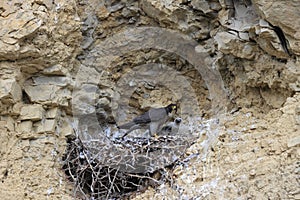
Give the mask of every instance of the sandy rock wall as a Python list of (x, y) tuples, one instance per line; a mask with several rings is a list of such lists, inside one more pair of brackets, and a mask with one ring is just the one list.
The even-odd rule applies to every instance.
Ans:
[[(210, 199), (250, 198), (291, 199), (299, 199), (299, 158), (300, 104), (299, 93), (300, 89), (299, 44), (300, 39), (298, 18), (300, 5), (297, 1), (269, 1), (249, 0), (238, 2), (229, 0), (207, 1), (194, 0), (152, 1), (148, 0), (132, 1), (94, 1), (35, 0), (25, 1), (12, 0), (0, 2), (0, 108), (0, 134), (1, 146), (0, 177), (0, 199), (73, 199), (72, 184), (67, 182), (61, 169), (61, 158), (65, 150), (66, 137), (73, 133), (72, 116), (75, 111), (87, 114), (96, 113), (99, 122), (116, 123), (115, 112), (124, 105), (115, 103), (123, 99), (117, 84), (124, 80), (129, 85), (123, 88), (138, 87), (129, 99), (130, 108), (119, 115), (119, 120), (124, 121), (151, 106), (158, 106), (173, 102), (186, 102), (184, 106), (194, 109), (194, 104), (199, 110), (199, 116), (205, 119), (194, 129), (200, 138), (187, 153), (187, 164), (176, 166), (173, 176), (177, 179), (173, 185), (166, 184), (155, 189), (150, 189), (136, 198), (161, 198), (196, 197)], [(191, 60), (177, 54), (181, 48), (169, 43), (168, 49), (155, 49), (139, 42), (136, 49), (125, 48), (117, 55), (108, 55), (106, 61), (99, 58), (103, 42), (110, 41), (109, 46), (118, 48), (121, 40), (114, 40), (113, 35), (126, 33), (132, 43), (127, 43), (129, 47), (136, 45), (134, 35), (127, 31), (138, 27), (155, 27), (169, 29), (183, 34), (197, 44), (192, 49), (206, 57), (202, 59), (205, 66), (217, 78), (207, 83), (208, 76), (201, 75)], [(126, 81), (125, 74), (139, 66), (146, 66), (150, 63), (160, 64), (161, 69), (165, 66), (177, 75), (162, 74), (162, 80), (175, 79), (179, 76), (190, 85), (194, 95), (174, 95), (170, 87), (155, 85), (149, 80), (143, 83)], [(215, 116), (213, 102), (214, 98), (230, 102), (227, 110), (232, 112), (225, 115)], [(171, 41), (180, 45), (180, 41), (172, 40), (168, 38), (153, 38), (153, 45)], [(217, 86), (226, 92), (226, 98), (220, 93), (215, 93)], [(111, 59), (110, 67), (105, 65)], [(187, 85), (183, 82), (175, 86)], [(149, 74), (149, 67), (144, 70)], [(156, 65), (150, 65), (155, 69)]]
[(68, 86), (70, 82), (70, 73), (75, 62), (75, 57), (80, 51), (81, 34), (80, 29), (80, 19), (76, 13), (76, 3), (70, 4), (66, 2), (38, 1), (2, 1), (0, 5), (1, 37), (0, 42), (1, 50), (0, 57), (1, 61), (0, 65), (1, 87), (0, 95), (1, 151), (0, 183), (2, 189), (0, 193), (1, 199), (42, 199), (49, 198), (66, 199), (70, 198), (71, 186), (66, 187), (66, 183), (60, 170), (61, 166), (60, 158), (66, 145), (65, 138), (68, 134), (72, 134), (72, 130), (67, 122), (68, 118), (65, 114), (70, 106), (71, 90)]
[[(172, 184), (168, 185), (164, 184), (154, 190), (151, 188), (146, 192), (136, 196), (134, 199), (161, 199), (167, 195), (171, 199), (187, 199), (191, 198), (208, 199), (233, 199), (237, 198), (246, 199), (299, 199), (299, 171), (300, 167), (299, 158), (299, 94), (294, 97), (289, 98), (281, 109), (270, 111), (263, 119), (255, 117), (253, 110), (244, 109), (230, 116), (220, 116), (221, 126), (216, 120), (202, 121), (203, 130), (198, 134), (201, 135), (196, 144), (190, 147), (187, 152), (187, 159), (174, 169), (172, 175), (177, 178)], [(223, 124), (221, 120), (225, 120)]]

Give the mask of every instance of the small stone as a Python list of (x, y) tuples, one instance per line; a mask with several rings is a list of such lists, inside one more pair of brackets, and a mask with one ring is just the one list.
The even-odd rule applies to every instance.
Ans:
[(49, 119), (53, 119), (57, 117), (58, 115), (58, 111), (59, 111), (57, 107), (49, 109), (46, 113), (46, 118)]
[(73, 92), (73, 97), (72, 101), (73, 109), (73, 114), (77, 115), (88, 114), (94, 113), (96, 111), (95, 107), (96, 103), (96, 101), (99, 97), (98, 93), (97, 95), (98, 88), (96, 85), (92, 84), (83, 84), (79, 89)]
[(205, 13), (208, 13), (212, 11), (210, 8), (210, 6), (207, 1), (199, 0), (194, 0), (191, 2), (191, 6), (192, 5), (194, 9), (200, 10)]
[(6, 126), (9, 131), (15, 131), (15, 124), (14, 126), (15, 122), (14, 119), (11, 117), (7, 117), (7, 121), (6, 119), (7, 123), (7, 125)]
[(0, 121), (0, 130), (5, 130), (5, 128), (4, 128), (6, 125), (6, 121)]
[(136, 81), (132, 80), (128, 83), (130, 87), (133, 87), (137, 85)]
[(35, 128), (35, 132), (38, 133), (54, 133), (55, 131), (56, 124), (56, 120), (54, 119), (48, 119), (44, 121), (40, 121), (34, 124)]
[(275, 56), (279, 58), (286, 58), (287, 55), (286, 54), (283, 49), (279, 39), (275, 31), (271, 28), (267, 28), (261, 27), (262, 28), (258, 28), (256, 32), (257, 32), (258, 36), (257, 38), (257, 42), (261, 48), (269, 54), (273, 56)]
[(3, 120), (3, 127), (4, 127), (9, 131), (14, 131), (15, 129), (14, 123), (14, 119), (12, 117), (8, 116), (4, 117), (2, 117), (0, 118), (2, 123)]
[(64, 68), (59, 64), (55, 65), (54, 65), (50, 67), (46, 68), (43, 70), (43, 74), (50, 75), (65, 75), (67, 74), (67, 70)]
[(15, 101), (15, 102), (21, 100), (22, 96), (22, 93), (21, 88), (17, 82), (13, 79), (6, 79), (4, 80), (0, 80), (0, 86), (1, 84), (0, 91), (0, 99), (11, 99)]
[(256, 173), (255, 169), (250, 170), (250, 173), (249, 173), (251, 176), (255, 176), (256, 174)]
[(295, 110), (295, 120), (298, 125), (300, 125), (300, 106), (297, 106)]
[(71, 91), (66, 88), (62, 88), (58, 86), (54, 85), (40, 85), (32, 86), (28, 85), (30, 86), (25, 86), (25, 90), (29, 97), (32, 102), (34, 102), (46, 104), (55, 105), (68, 106), (68, 101), (71, 97)]
[(43, 105), (35, 104), (33, 105), (27, 105), (22, 107), (21, 110), (20, 116), (21, 120), (33, 120), (33, 121), (37, 120), (41, 120), (43, 116), (45, 111), (44, 110), (42, 106)]
[(263, 19), (260, 19), (259, 21), (259, 25), (262, 27), (266, 27), (271, 28), (271, 27), (268, 22)]
[(241, 42), (236, 32), (218, 32), (215, 37), (214, 37), (217, 44), (217, 46), (218, 50), (225, 54), (233, 54), (233, 55), (241, 58), (252, 59), (254, 58), (255, 52), (256, 50), (254, 46), (247, 42), (245, 43)]
[(298, 193), (299, 194), (295, 194), (294, 199), (296, 200), (300, 200), (300, 194)]
[(100, 98), (97, 103), (98, 106), (100, 107), (104, 107), (105, 108), (109, 107), (110, 102), (108, 98), (104, 97), (102, 98)]
[(122, 3), (120, 3), (113, 5), (108, 6), (108, 11), (111, 13), (115, 12), (123, 8), (124, 8), (125, 4), (124, 6), (124, 3), (120, 2)]
[(18, 126), (18, 132), (21, 132), (30, 133), (32, 129), (33, 122), (29, 120), (25, 121), (22, 121)]
[(32, 78), (34, 83), (34, 84), (39, 85), (49, 85), (64, 86), (68, 85), (70, 82), (70, 78), (63, 76), (49, 76), (51, 77), (43, 76), (37, 76), (39, 77), (34, 77)]
[(222, 8), (219, 2), (210, 2), (210, 8), (215, 11), (221, 10)]
[(253, 130), (257, 129), (257, 124), (253, 124), (248, 127), (250, 128), (248, 129)]
[(239, 37), (244, 40), (249, 41), (250, 39), (249, 38), (249, 34), (244, 32), (239, 32)]
[(123, 8), (121, 13), (123, 17), (127, 18), (134, 17), (136, 13), (134, 10), (130, 9), (129, 10), (126, 6), (125, 8)]
[(54, 98), (55, 94), (59, 89), (59, 87), (52, 85), (38, 85), (36, 86), (25, 86), (25, 90), (29, 97), (31, 101), (36, 102), (43, 102), (50, 101)]
[(64, 120), (59, 130), (59, 134), (61, 134), (65, 136), (65, 137), (69, 136), (73, 134), (73, 129), (70, 123), (70, 121), (69, 123), (66, 119), (65, 122)]
[(266, 181), (264, 180), (259, 180), (255, 182), (256, 187), (260, 189), (261, 189), (267, 185)]
[(98, 10), (97, 15), (101, 20), (102, 18), (102, 20), (107, 18), (110, 14), (110, 13), (106, 7), (104, 6), (102, 6), (98, 9), (96, 10)]
[(11, 111), (11, 115), (20, 115), (21, 109), (23, 105), (22, 103), (18, 103), (14, 104)]
[[(14, 21), (13, 25), (15, 25), (15, 27), (19, 27), (18, 31), (11, 31), (9, 35), (9, 37), (14, 38), (21, 39), (31, 34), (37, 30), (41, 25), (43, 20), (35, 18), (34, 14), (30, 12), (24, 12), (21, 19), (18, 18), (21, 18), (16, 16), (16, 17), (14, 20)], [(13, 30), (12, 24), (11, 27)], [(18, 14), (20, 14), (19, 12)], [(17, 22), (19, 23), (16, 23)]]
[(288, 148), (289, 148), (300, 145), (300, 136), (296, 136), (298, 137), (291, 138), (288, 142), (287, 144)]
[(198, 45), (195, 47), (195, 51), (199, 53), (204, 53), (202, 52), (206, 53), (209, 53), (210, 49), (206, 48), (202, 45)]

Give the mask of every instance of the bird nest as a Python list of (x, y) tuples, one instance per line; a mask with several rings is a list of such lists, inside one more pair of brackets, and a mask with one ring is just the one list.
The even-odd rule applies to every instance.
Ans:
[(125, 197), (134, 194), (135, 192), (142, 191), (149, 186), (155, 187), (162, 183), (172, 181), (172, 177), (169, 172), (172, 168), (181, 158), (187, 147), (190, 146), (193, 140), (187, 141), (182, 139), (179, 135), (175, 136), (163, 136), (156, 138), (137, 138), (113, 139), (103, 147), (103, 140), (94, 140), (84, 141), (78, 136), (69, 139), (67, 149), (63, 159), (64, 162), (63, 169), (68, 179), (74, 183), (75, 187), (75, 196), (86, 199), (115, 199)]

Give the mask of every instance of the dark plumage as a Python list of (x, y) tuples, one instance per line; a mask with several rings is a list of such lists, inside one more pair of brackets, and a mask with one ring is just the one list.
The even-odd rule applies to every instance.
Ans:
[(132, 121), (122, 125), (118, 126), (119, 129), (130, 129), (122, 136), (124, 137), (128, 134), (134, 130), (139, 129), (149, 129), (150, 135), (152, 136), (158, 132), (161, 128), (163, 124), (167, 122), (170, 118), (173, 111), (177, 112), (177, 105), (175, 104), (171, 104), (167, 106), (160, 108), (152, 108), (148, 111), (141, 115), (133, 119)]

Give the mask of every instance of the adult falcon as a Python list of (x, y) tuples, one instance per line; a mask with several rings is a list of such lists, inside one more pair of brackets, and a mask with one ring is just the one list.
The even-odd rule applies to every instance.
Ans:
[(152, 108), (148, 111), (141, 115), (134, 118), (132, 121), (119, 126), (117, 127), (120, 129), (128, 129), (128, 131), (121, 137), (123, 138), (127, 135), (134, 130), (139, 129), (149, 129), (150, 135), (151, 136), (153, 136), (157, 134), (161, 129), (164, 124), (171, 118), (173, 114), (177, 112), (177, 105), (175, 104), (169, 104), (168, 106), (160, 108)]

